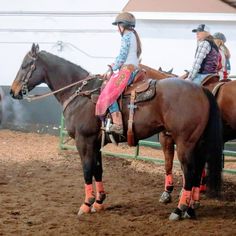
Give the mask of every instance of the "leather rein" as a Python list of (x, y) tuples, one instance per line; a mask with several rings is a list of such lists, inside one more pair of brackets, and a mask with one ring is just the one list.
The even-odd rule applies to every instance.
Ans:
[(30, 102), (32, 101), (44, 98), (50, 96), (67, 89), (72, 87), (78, 84), (82, 83), (81, 87), (75, 92), (77, 92), (79, 90), (80, 93), (83, 86), (87, 84), (87, 80), (88, 81), (94, 77), (90, 75), (88, 75), (85, 79), (75, 82), (59, 89), (52, 92), (44, 93), (46, 94), (36, 95), (38, 94), (34, 95), (29, 95), (29, 94), (23, 98), (28, 99), (26, 100)]
[(89, 75), (86, 78), (76, 82), (68, 85), (55, 91), (46, 93), (41, 95), (29, 95), (26, 97), (25, 97), (29, 102), (47, 97), (55, 94), (61, 91), (65, 90), (78, 84), (81, 84), (81, 86), (68, 98), (64, 101), (62, 105), (63, 109), (63, 113), (64, 111), (70, 103), (71, 102), (78, 96), (88, 96), (92, 93), (100, 89), (100, 87), (90, 90), (82, 91), (83, 88), (86, 84), (87, 86), (88, 81), (93, 79), (94, 78), (96, 77)]

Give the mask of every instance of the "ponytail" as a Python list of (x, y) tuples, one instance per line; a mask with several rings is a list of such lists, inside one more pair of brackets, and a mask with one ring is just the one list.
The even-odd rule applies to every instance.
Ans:
[(140, 39), (138, 35), (138, 34), (135, 29), (132, 29), (132, 30), (136, 37), (137, 45), (137, 56), (139, 59), (142, 52), (142, 48)]
[[(134, 28), (133, 26), (129, 26), (123, 25), (124, 29), (130, 30), (131, 31), (135, 34), (136, 38), (137, 46), (137, 56), (139, 59), (142, 52), (142, 51), (141, 41), (138, 34)], [(119, 24), (118, 25), (119, 27)]]

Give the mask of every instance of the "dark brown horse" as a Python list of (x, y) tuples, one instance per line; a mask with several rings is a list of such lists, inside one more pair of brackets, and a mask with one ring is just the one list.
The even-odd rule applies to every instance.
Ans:
[[(211, 93), (197, 85), (177, 79), (166, 79), (155, 83), (156, 94), (152, 100), (138, 103), (138, 108), (135, 112), (134, 125), (135, 141), (143, 139), (165, 130), (171, 132), (172, 137), (176, 144), (178, 156), (183, 172), (185, 181), (184, 190), (177, 208), (170, 216), (170, 220), (175, 220), (180, 218), (184, 212), (191, 216), (194, 216), (194, 209), (192, 204), (194, 200), (194, 188), (199, 186), (203, 167), (207, 161), (209, 168), (209, 189), (217, 195), (220, 191), (221, 179), (222, 148), (221, 131), (221, 123), (219, 111), (214, 98)], [(101, 85), (101, 81), (99, 78), (90, 76), (88, 72), (81, 67), (47, 52), (38, 50), (38, 46), (33, 45), (32, 48), (25, 56), (15, 79), (11, 87), (11, 94), (13, 98), (20, 99), (36, 86), (42, 83), (46, 83), (51, 90), (55, 92), (55, 96), (59, 102), (65, 107), (64, 114), (67, 129), (70, 136), (75, 139), (77, 148), (79, 152), (83, 169), (85, 184), (85, 201), (80, 208), (78, 215), (92, 211), (100, 211), (103, 207), (103, 202), (106, 197), (102, 179), (101, 139), (101, 120), (95, 116), (95, 105), (91, 98), (91, 93), (100, 89)], [(127, 131), (129, 109), (128, 111), (129, 98), (123, 99), (123, 112), (124, 130)], [(95, 179), (96, 195), (93, 191), (94, 188), (93, 183)], [(75, 86), (67, 87), (71, 84)]]
[[(234, 99), (236, 95), (236, 81), (220, 81), (216, 78), (211, 78), (213, 79), (207, 81), (202, 85), (211, 91), (218, 87), (218, 89), (215, 95), (219, 108), (221, 112), (223, 123), (223, 142), (228, 142), (226, 141), (232, 140), (236, 138), (236, 100)], [(173, 189), (173, 178), (172, 174), (174, 154), (174, 141), (169, 132), (161, 132), (159, 136), (160, 137), (160, 141), (165, 158), (165, 169), (166, 173), (165, 180), (165, 190), (160, 198), (160, 202), (167, 203), (171, 201), (171, 193)], [(146, 72), (148, 76), (150, 76), (154, 79), (158, 80), (165, 79), (171, 77), (176, 77), (176, 75), (168, 73), (158, 70), (152, 68), (144, 65), (140, 65)]]

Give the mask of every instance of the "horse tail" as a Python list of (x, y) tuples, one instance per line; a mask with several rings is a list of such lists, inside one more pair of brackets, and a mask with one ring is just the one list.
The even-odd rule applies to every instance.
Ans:
[(220, 112), (215, 98), (209, 90), (203, 88), (204, 91), (208, 99), (210, 106), (208, 123), (204, 134), (204, 138), (203, 145), (205, 150), (207, 167), (207, 187), (208, 191), (207, 192), (208, 196), (213, 197), (218, 197), (220, 194), (222, 178), (221, 172), (222, 172), (223, 145), (222, 128), (222, 122)]

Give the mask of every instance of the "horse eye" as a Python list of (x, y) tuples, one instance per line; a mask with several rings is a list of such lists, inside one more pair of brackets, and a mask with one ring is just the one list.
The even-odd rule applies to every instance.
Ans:
[(33, 64), (33, 61), (30, 61), (30, 62), (23, 64), (21, 68), (24, 69), (25, 69)]

